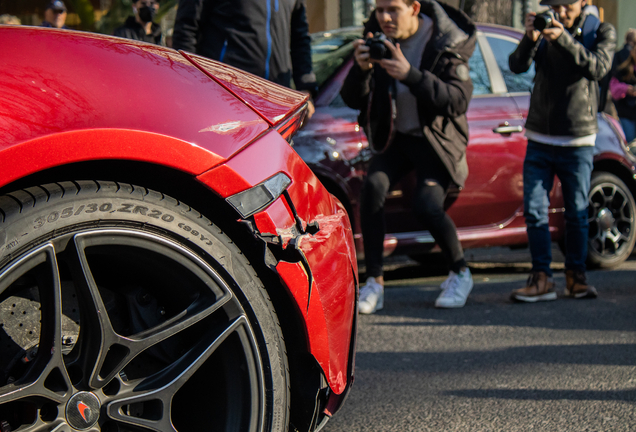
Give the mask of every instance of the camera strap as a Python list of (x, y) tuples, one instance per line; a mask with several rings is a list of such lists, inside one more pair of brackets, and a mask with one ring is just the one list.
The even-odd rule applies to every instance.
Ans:
[[(597, 33), (600, 27), (601, 23), (600, 19), (596, 16), (592, 14), (588, 14), (579, 30), (582, 38), (582, 44), (586, 49), (591, 50), (596, 42), (597, 37)], [(612, 74), (609, 71), (606, 76), (597, 81), (599, 88), (598, 112), (603, 112), (606, 106), (609, 89), (609, 82)]]
[(589, 14), (585, 19), (583, 24), (579, 30), (582, 37), (582, 42), (583, 46), (589, 50), (591, 50), (596, 40), (597, 36), (597, 32), (600, 26), (601, 22), (595, 15)]

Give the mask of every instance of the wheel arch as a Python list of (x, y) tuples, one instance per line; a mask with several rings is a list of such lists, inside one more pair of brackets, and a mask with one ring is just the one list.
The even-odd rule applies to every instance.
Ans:
[(606, 172), (615, 175), (625, 183), (636, 200), (636, 173), (635, 173), (618, 160), (612, 159), (602, 159), (594, 162), (593, 173)]
[(310, 424), (315, 413), (311, 406), (316, 404), (316, 394), (307, 394), (306, 388), (314, 387), (324, 381), (320, 367), (310, 352), (306, 327), (290, 293), (283, 285), (279, 277), (267, 267), (264, 261), (264, 242), (254, 237), (248, 228), (236, 222), (238, 215), (226, 201), (205, 186), (189, 173), (165, 166), (136, 161), (110, 160), (98, 160), (62, 165), (26, 176), (0, 187), (0, 195), (42, 184), (90, 179), (111, 180), (116, 176), (116, 181), (138, 185), (161, 192), (190, 205), (221, 228), (247, 257), (266, 289), (277, 313), (287, 347), (290, 370), (291, 398), (291, 419), (297, 427), (304, 423)]

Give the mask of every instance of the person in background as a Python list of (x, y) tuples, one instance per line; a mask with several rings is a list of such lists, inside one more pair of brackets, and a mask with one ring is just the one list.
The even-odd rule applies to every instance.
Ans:
[(132, 2), (133, 11), (134, 15), (129, 16), (123, 25), (115, 29), (114, 36), (157, 44), (161, 44), (162, 33), (161, 26), (153, 22), (155, 16), (159, 8), (159, 3), (154, 0), (138, 0)]
[(636, 140), (636, 29), (629, 29), (626, 34), (624, 47), (615, 54), (612, 76), (610, 83), (610, 90), (618, 116), (628, 143)]
[(0, 24), (13, 25), (21, 25), (21, 23), (20, 19), (15, 16), (7, 14), (2, 14), (4, 15), (0, 15)]
[(48, 27), (57, 28), (68, 29), (65, 24), (67, 16), (67, 9), (63, 1), (59, 0), (53, 0), (48, 3), (45, 10), (44, 16), (44, 20), (41, 25), (43, 27)]
[[(172, 48), (195, 53), (233, 66), (287, 87), (291, 86), (292, 77), (296, 89), (315, 96), (318, 88), (312, 66), (309, 30), (306, 15), (305, 0), (179, 0), (179, 4), (172, 39)], [(308, 118), (314, 113), (313, 102), (309, 100)]]
[(513, 300), (528, 303), (557, 300), (551, 265), (551, 234), (549, 228), (549, 196), (556, 174), (561, 182), (565, 210), (564, 215), (566, 228), (565, 295), (572, 298), (596, 298), (597, 290), (587, 282), (586, 263), (588, 240), (588, 195), (590, 188), (595, 143), (598, 130), (597, 114), (600, 91), (598, 83), (610, 72), (616, 41), (616, 32), (611, 24), (601, 22), (595, 15), (586, 13), (587, 0), (542, 0), (541, 5), (550, 6), (555, 17), (551, 26), (540, 31), (535, 28), (536, 13), (530, 12), (525, 19), (525, 33), (517, 48), (509, 57), (510, 70), (514, 73), (525, 73), (535, 62), (536, 74), (526, 124), (527, 145), (523, 171), (524, 211), (532, 263), (532, 269), (525, 286), (510, 293)]
[(354, 63), (341, 89), (342, 100), (350, 107), (361, 111), (361, 121), (371, 146), (377, 150), (387, 149), (373, 156), (361, 193), (361, 223), (364, 246), (367, 282), (360, 290), (359, 313), (370, 314), (384, 307), (383, 251), (385, 232), (385, 201), (390, 188), (408, 173), (415, 170), (417, 181), (413, 202), (413, 211), (423, 227), (429, 231), (441, 249), (450, 269), (449, 276), (441, 285), (442, 291), (434, 305), (439, 308), (459, 308), (464, 306), (473, 286), (472, 275), (467, 265), (454, 223), (443, 207), (450, 185), (463, 186), (468, 174), (466, 151), (469, 135), (466, 114), (473, 90), (468, 64), (475, 47), (477, 32), (474, 23), (461, 11), (432, 0), (376, 0), (376, 8), (365, 25), (364, 34), (367, 39), (380, 31), (387, 39), (382, 42), (390, 54), (379, 60), (362, 38), (354, 42)]

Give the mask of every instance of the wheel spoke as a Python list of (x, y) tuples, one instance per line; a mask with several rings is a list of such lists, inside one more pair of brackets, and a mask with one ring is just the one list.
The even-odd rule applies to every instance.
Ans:
[[(68, 398), (72, 385), (65, 366), (62, 351), (62, 310), (61, 285), (54, 245), (48, 243), (36, 249), (16, 262), (3, 273), (0, 277), (4, 282), (0, 289), (1, 293), (8, 285), (27, 272), (33, 270), (38, 283), (41, 301), (41, 327), (40, 338), (35, 357), (30, 361), (30, 365), (26, 373), (15, 382), (0, 389), (0, 404), (15, 400), (37, 396), (45, 398), (58, 404), (64, 402)], [(43, 263), (45, 267), (38, 267)]]
[[(194, 302), (186, 309), (159, 325), (130, 336), (121, 336), (114, 329), (89, 265), (86, 254), (86, 248), (95, 244), (99, 244), (104, 235), (100, 236), (80, 235), (75, 236), (75, 255), (80, 271), (79, 283), (89, 294), (92, 304), (88, 314), (98, 330), (99, 347), (95, 349), (97, 356), (90, 378), (90, 387), (99, 388), (107, 383), (138, 355), (149, 348), (179, 333), (211, 315), (225, 305), (233, 297), (228, 289), (221, 289), (222, 295), (214, 302), (206, 307), (203, 301)], [(115, 360), (106, 366), (107, 358), (112, 352)], [(156, 244), (152, 245), (157, 248)]]
[[(169, 417), (171, 410), (173, 396), (194, 374), (209, 358), (230, 335), (242, 329), (249, 331), (246, 316), (240, 316), (211, 338), (211, 343), (202, 341), (165, 370), (145, 379), (141, 379), (126, 385), (126, 389), (117, 396), (108, 406), (107, 410), (110, 417), (114, 420), (159, 432), (172, 431), (176, 432)], [(124, 407), (133, 404), (143, 404), (156, 401), (162, 405), (162, 415), (160, 419), (141, 418), (124, 414)]]
[(617, 225), (619, 223), (628, 224), (630, 227), (633, 222), (633, 218), (631, 217), (626, 216), (622, 214), (621, 213), (620, 217), (616, 218)]
[(606, 231), (601, 231), (599, 235), (599, 246), (598, 251), (600, 254), (604, 254), (606, 245), (607, 233)]
[(626, 239), (620, 231), (615, 227), (614, 227), (607, 232), (607, 237), (612, 243), (614, 248), (614, 252), (618, 250), (622, 242), (626, 240)]
[(87, 246), (81, 236), (74, 236), (74, 246), (71, 257), (71, 265), (73, 269), (73, 280), (78, 294), (84, 301), (85, 306), (83, 310), (86, 321), (82, 326), (82, 339), (86, 342), (86, 351), (91, 353), (84, 358), (86, 370), (90, 370), (89, 385), (93, 388), (100, 388), (106, 383), (100, 378), (99, 374), (110, 348), (118, 343), (121, 338), (113, 329), (108, 313), (88, 263), (85, 252)]
[(613, 207), (612, 206), (611, 204), (615, 196), (617, 189), (615, 185), (611, 185), (611, 187), (610, 191), (608, 195), (605, 195), (605, 206), (609, 208)]

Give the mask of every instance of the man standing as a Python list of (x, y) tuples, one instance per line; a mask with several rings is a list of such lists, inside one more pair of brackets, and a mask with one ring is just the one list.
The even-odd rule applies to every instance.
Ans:
[(132, 3), (134, 15), (128, 17), (124, 25), (114, 30), (114, 35), (120, 37), (157, 44), (161, 44), (161, 27), (157, 24), (152, 22), (159, 8), (159, 3), (154, 0), (139, 0)]
[[(315, 76), (312, 70), (310, 41), (304, 0), (180, 0), (172, 40), (173, 48), (191, 52), (231, 65), (290, 88), (292, 77), (296, 89), (315, 95), (318, 89)], [(310, 104), (309, 115), (313, 114), (313, 104)]]
[(368, 39), (377, 31), (394, 41), (383, 41), (390, 58), (377, 59), (370, 56), (370, 48), (363, 39), (355, 42), (355, 62), (340, 92), (346, 104), (361, 111), (360, 122), (364, 127), (371, 146), (378, 151), (386, 150), (372, 158), (361, 196), (361, 221), (368, 281), (360, 290), (359, 312), (372, 313), (382, 308), (384, 300), (383, 278), (384, 204), (389, 188), (414, 169), (418, 178), (412, 207), (419, 220), (430, 232), (441, 249), (451, 270), (448, 278), (442, 285), (443, 290), (436, 302), (437, 308), (463, 307), (473, 286), (472, 277), (466, 263), (453, 220), (445, 213), (444, 202), (449, 186), (454, 183), (462, 187), (468, 174), (465, 152), (468, 139), (468, 127), (466, 113), (473, 89), (467, 64), (475, 48), (476, 27), (464, 13), (434, 0), (377, 0), (375, 9), (365, 27), (364, 33)]
[(596, 289), (588, 284), (585, 271), (588, 236), (588, 195), (590, 186), (595, 139), (598, 130), (597, 111), (599, 96), (598, 82), (610, 71), (616, 40), (615, 30), (610, 24), (602, 23), (594, 16), (582, 12), (588, 0), (542, 0), (541, 5), (550, 6), (556, 17), (550, 26), (539, 32), (534, 26), (536, 13), (528, 13), (525, 22), (526, 32), (517, 49), (509, 56), (510, 71), (523, 74), (535, 61), (536, 75), (526, 126), (528, 143), (524, 166), (524, 212), (532, 261), (532, 271), (525, 287), (511, 292), (514, 300), (528, 302), (555, 300), (556, 296), (551, 267), (551, 238), (548, 222), (549, 195), (556, 174), (561, 182), (565, 208), (566, 234), (566, 295), (575, 298), (592, 298), (597, 296)]
[(65, 4), (60, 0), (53, 0), (48, 3), (45, 10), (44, 20), (41, 25), (43, 27), (47, 27), (69, 29), (65, 25), (67, 14), (67, 10)]
[(616, 52), (613, 63), (613, 71), (615, 71), (616, 67), (624, 62), (629, 58), (633, 51), (636, 47), (636, 29), (629, 28), (625, 35), (625, 43), (622, 49)]

